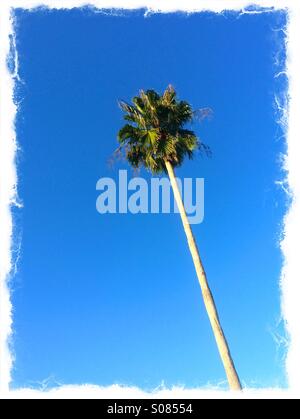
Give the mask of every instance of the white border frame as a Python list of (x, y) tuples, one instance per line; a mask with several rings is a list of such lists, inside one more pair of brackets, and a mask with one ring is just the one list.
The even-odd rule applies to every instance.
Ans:
[[(186, 0), (184, 4), (179, 0), (92, 0), (88, 1), (78, 0), (2, 0), (0, 4), (0, 211), (1, 232), (0, 237), (0, 398), (279, 398), (300, 398), (300, 340), (299, 321), (300, 317), (299, 288), (300, 258), (298, 254), (300, 247), (300, 171), (299, 167), (300, 145), (300, 56), (299, 52), (300, 26), (300, 2), (293, 0)], [(18, 77), (18, 61), (16, 55), (14, 75), (8, 71), (6, 62), (10, 47), (9, 35), (14, 39), (13, 27), (10, 12), (12, 8), (30, 9), (39, 6), (60, 9), (78, 8), (88, 5), (93, 6), (98, 9), (131, 9), (146, 8), (147, 12), (173, 12), (177, 11), (188, 12), (208, 11), (218, 13), (230, 10), (242, 13), (261, 13), (264, 11), (255, 11), (244, 10), (250, 5), (277, 10), (288, 9), (289, 19), (287, 31), (287, 60), (286, 71), (289, 81), (289, 108), (281, 110), (287, 124), (287, 138), (288, 152), (284, 162), (287, 173), (287, 185), (289, 193), (293, 195), (293, 202), (285, 218), (284, 229), (284, 237), (281, 243), (284, 260), (281, 285), (282, 293), (282, 312), (288, 332), (291, 337), (286, 363), (289, 386), (287, 391), (276, 389), (254, 390), (246, 390), (241, 394), (202, 388), (196, 389), (173, 388), (169, 389), (161, 388), (149, 394), (135, 387), (128, 388), (116, 385), (102, 387), (89, 385), (81, 386), (63, 386), (47, 391), (42, 391), (27, 389), (9, 390), (13, 360), (13, 356), (10, 352), (8, 343), (12, 333), (12, 309), (8, 279), (12, 268), (12, 222), (11, 205), (18, 205), (17, 194), (17, 180), (15, 158), (17, 148), (14, 124), (17, 108), (13, 101), (14, 82)]]

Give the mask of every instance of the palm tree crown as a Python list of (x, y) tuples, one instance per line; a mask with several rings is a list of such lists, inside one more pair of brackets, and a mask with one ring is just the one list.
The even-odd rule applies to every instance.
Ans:
[(119, 104), (124, 113), (124, 119), (129, 122), (122, 127), (118, 133), (118, 139), (121, 148), (125, 149), (126, 157), (129, 162), (134, 168), (145, 167), (154, 173), (166, 172), (165, 162), (167, 161), (176, 167), (181, 165), (185, 157), (192, 158), (196, 149), (208, 151), (208, 147), (199, 140), (194, 131), (183, 128), (186, 124), (194, 119), (195, 113), (188, 102), (178, 100), (174, 89), (170, 84), (161, 96), (153, 90), (140, 91), (139, 96), (135, 96), (132, 100), (132, 105), (120, 100)]

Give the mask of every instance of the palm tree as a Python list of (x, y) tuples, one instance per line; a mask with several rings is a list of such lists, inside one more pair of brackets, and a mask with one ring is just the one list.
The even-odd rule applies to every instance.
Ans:
[(174, 89), (170, 84), (161, 96), (153, 90), (140, 91), (139, 96), (134, 97), (131, 104), (120, 100), (119, 104), (124, 113), (124, 119), (128, 122), (118, 131), (119, 150), (124, 150), (128, 161), (133, 168), (137, 169), (143, 166), (155, 174), (164, 172), (168, 174), (173, 190), (174, 195), (180, 214), (202, 293), (207, 312), (231, 390), (236, 390), (242, 389), (219, 318), (213, 296), (207, 281), (206, 275), (188, 219), (174, 173), (174, 168), (180, 166), (183, 162), (185, 157), (192, 158), (196, 149), (206, 151), (210, 150), (197, 137), (194, 131), (185, 128), (186, 124), (194, 119), (195, 113), (188, 102), (178, 100)]

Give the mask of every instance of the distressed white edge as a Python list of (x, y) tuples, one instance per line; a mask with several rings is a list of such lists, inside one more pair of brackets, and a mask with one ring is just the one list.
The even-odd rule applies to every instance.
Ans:
[[(299, 320), (300, 316), (299, 291), (299, 269), (300, 205), (300, 183), (299, 162), (300, 148), (299, 144), (300, 124), (299, 112), (300, 106), (300, 60), (298, 49), (300, 34), (300, 3), (294, 0), (186, 0), (183, 6), (180, 0), (92, 0), (88, 1), (76, 0), (6, 0), (0, 3), (0, 172), (0, 343), (0, 398), (153, 398), (279, 398), (300, 398), (300, 365), (299, 361), (300, 346)], [(67, 9), (84, 6), (88, 4), (98, 9), (105, 8), (131, 9), (146, 8), (146, 13), (157, 12), (192, 12), (209, 11), (219, 13), (230, 10), (245, 13), (260, 13), (255, 11), (244, 10), (250, 5), (277, 10), (288, 8), (289, 22), (287, 29), (287, 48), (288, 54), (286, 72), (289, 78), (288, 137), (288, 152), (285, 158), (285, 167), (287, 171), (286, 181), (289, 191), (293, 196), (293, 202), (285, 218), (284, 227), (285, 234), (281, 244), (284, 260), (281, 283), (282, 299), (282, 311), (288, 333), (291, 337), (286, 362), (286, 366), (289, 383), (289, 390), (273, 389), (254, 390), (247, 389), (241, 394), (236, 394), (210, 386), (203, 388), (189, 389), (181, 387), (173, 387), (169, 389), (162, 387), (152, 392), (146, 392), (136, 387), (127, 387), (119, 385), (113, 385), (105, 387), (90, 385), (63, 385), (47, 391), (27, 389), (9, 390), (13, 357), (8, 344), (12, 331), (12, 308), (8, 280), (12, 267), (12, 224), (11, 205), (18, 205), (15, 154), (17, 149), (14, 125), (17, 108), (13, 101), (14, 80), (18, 77), (17, 69), (10, 75), (6, 65), (6, 59), (9, 52), (9, 35), (14, 36), (12, 22), (10, 18), (10, 9), (18, 7), (28, 9), (40, 6), (59, 9)]]

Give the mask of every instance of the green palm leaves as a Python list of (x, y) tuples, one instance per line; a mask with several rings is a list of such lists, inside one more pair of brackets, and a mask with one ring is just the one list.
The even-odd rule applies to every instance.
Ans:
[(185, 157), (192, 158), (195, 150), (198, 149), (208, 151), (208, 147), (201, 143), (194, 132), (183, 127), (193, 120), (195, 114), (188, 102), (177, 100), (174, 88), (170, 85), (161, 96), (153, 90), (140, 91), (139, 96), (134, 97), (131, 105), (121, 100), (119, 104), (124, 113), (124, 119), (129, 122), (121, 128), (118, 134), (118, 139), (121, 149), (125, 149), (126, 157), (129, 162), (135, 169), (144, 166), (153, 173), (158, 173), (166, 171), (165, 162), (168, 161), (175, 167), (181, 165)]

